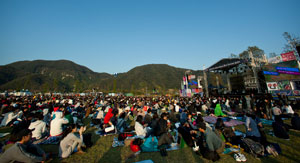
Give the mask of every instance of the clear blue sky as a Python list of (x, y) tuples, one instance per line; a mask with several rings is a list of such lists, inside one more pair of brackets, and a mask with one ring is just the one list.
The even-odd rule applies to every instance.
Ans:
[(177, 67), (198, 70), (204, 65), (208, 67), (222, 58), (228, 57), (231, 53), (238, 54), (247, 49), (247, 47), (255, 45), (264, 50), (266, 54), (273, 52), (280, 54), (286, 42), (282, 36), (283, 32), (288, 32), (300, 37), (300, 15), (299, 10), (300, 0), (186, 0), (97, 0), (93, 1), (77, 0), (0, 0), (0, 65), (4, 65), (15, 61), (40, 59), (51, 60), (66, 59), (87, 67), (96, 72), (106, 72), (111, 73), (126, 72), (136, 66), (155, 63), (162, 63)]

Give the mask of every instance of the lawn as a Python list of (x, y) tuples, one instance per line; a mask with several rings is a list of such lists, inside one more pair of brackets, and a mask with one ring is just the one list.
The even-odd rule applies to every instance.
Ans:
[[(187, 147), (185, 148), (173, 151), (169, 151), (167, 157), (161, 157), (160, 153), (158, 152), (142, 153), (134, 158), (128, 159), (128, 158), (132, 153), (129, 147), (117, 147), (113, 148), (112, 145), (113, 139), (116, 135), (99, 137), (98, 135), (94, 134), (95, 128), (90, 127), (85, 131), (88, 133), (92, 133), (92, 141), (94, 144), (91, 148), (87, 149), (86, 154), (74, 154), (70, 157), (66, 159), (61, 160), (57, 158), (58, 150), (58, 145), (42, 145), (41, 147), (47, 152), (51, 152), (55, 156), (52, 160), (47, 162), (89, 162), (113, 163), (126, 162), (135, 162), (149, 159), (156, 163), (180, 163), (185, 162), (189, 163), (204, 162), (211, 162), (196, 154), (191, 150), (193, 149)], [(247, 159), (247, 162), (270, 162), (274, 163), (279, 162), (300, 162), (300, 131), (290, 130), (290, 140), (285, 140), (281, 139), (268, 135), (267, 134), (268, 141), (278, 143), (282, 149), (282, 153), (276, 157), (271, 156), (258, 159), (250, 155), (251, 154), (244, 153)], [(233, 155), (221, 155), (221, 159), (217, 162), (237, 162), (234, 160)], [(236, 129), (245, 132), (244, 126), (237, 126)], [(1, 128), (0, 132), (6, 132), (10, 130), (9, 128)], [(266, 133), (271, 130), (271, 126), (265, 126)], [(89, 122), (89, 119), (84, 119), (84, 123), (88, 126)], [(290, 123), (289, 120), (284, 123)], [(5, 139), (2, 137), (1, 141)]]

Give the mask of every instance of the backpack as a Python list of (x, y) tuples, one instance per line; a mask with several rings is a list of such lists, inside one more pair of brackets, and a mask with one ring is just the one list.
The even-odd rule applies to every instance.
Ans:
[(83, 141), (86, 146), (87, 147), (91, 147), (93, 145), (92, 140), (92, 134), (90, 133), (85, 133), (87, 134), (83, 134)]
[(257, 142), (253, 141), (253, 140), (248, 138), (244, 138), (243, 140), (242, 138), (243, 146), (245, 151), (251, 154), (256, 158), (258, 156), (263, 156), (264, 154), (264, 146)]

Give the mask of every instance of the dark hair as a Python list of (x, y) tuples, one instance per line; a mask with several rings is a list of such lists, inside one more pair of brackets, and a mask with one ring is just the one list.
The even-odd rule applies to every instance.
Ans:
[(121, 118), (124, 119), (126, 115), (126, 113), (124, 112), (122, 112), (119, 117), (121, 120)]
[(162, 118), (167, 117), (167, 113), (162, 113), (161, 115), (161, 119), (164, 119)]
[(78, 128), (79, 126), (76, 124), (72, 124), (67, 127), (67, 128), (63, 133), (63, 135), (61, 140), (62, 140), (70, 133), (71, 133), (74, 128)]
[(136, 121), (136, 122), (140, 122), (138, 123), (142, 124), (143, 118), (143, 116), (142, 115), (138, 115)]
[(206, 130), (206, 124), (203, 122), (201, 122), (197, 124), (197, 127), (202, 129), (205, 130)]
[(216, 122), (215, 127), (217, 129), (223, 130), (225, 126), (223, 121), (222, 118), (218, 118)]
[(147, 110), (147, 113), (151, 113), (152, 112), (150, 108)]
[(139, 146), (143, 144), (143, 139), (139, 138), (137, 138), (133, 140), (132, 144), (134, 145), (138, 145)]
[(199, 114), (197, 117), (196, 122), (197, 124), (201, 122), (204, 122), (204, 120), (202, 116), (202, 115)]
[(154, 113), (152, 117), (152, 119), (158, 119), (158, 117), (159, 117), (157, 113)]
[(119, 111), (117, 108), (115, 108), (112, 110), (112, 114), (117, 115)]
[(44, 116), (43, 117), (43, 113), (39, 112), (35, 114), (35, 118), (37, 118), (39, 120), (43, 120)]

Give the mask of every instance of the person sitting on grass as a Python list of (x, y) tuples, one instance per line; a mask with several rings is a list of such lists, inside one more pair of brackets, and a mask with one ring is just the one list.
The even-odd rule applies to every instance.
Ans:
[(169, 127), (170, 129), (170, 124), (168, 124), (168, 120), (167, 113), (163, 113), (162, 112), (161, 117), (158, 121), (158, 123), (155, 129), (154, 130), (154, 135), (158, 137), (158, 147), (160, 150), (162, 156), (167, 156), (167, 154), (166, 150), (168, 146), (172, 143), (172, 139), (169, 133), (168, 134)]
[(274, 134), (276, 137), (284, 139), (289, 139), (288, 130), (289, 132), (289, 128), (285, 123), (284, 125), (283, 121), (280, 116), (275, 116), (275, 122), (272, 123), (272, 126)]
[[(67, 130), (64, 134), (63, 138), (60, 143), (59, 150), (59, 157), (64, 158), (65, 158), (69, 157), (72, 153), (76, 152), (81, 154), (84, 153), (81, 148), (84, 147), (85, 147), (85, 145), (83, 141), (83, 137), (82, 133), (86, 130), (86, 127), (81, 126), (78, 132), (77, 126), (78, 127), (76, 124), (72, 124)], [(79, 132), (79, 138), (75, 133)]]
[(39, 144), (57, 144), (61, 139), (63, 135), (64, 131), (63, 125), (66, 124), (70, 123), (69, 122), (66, 118), (65, 119), (63, 114), (62, 117), (58, 116), (50, 122), (50, 136), (44, 141)]
[(136, 135), (142, 138), (145, 138), (147, 135), (147, 128), (145, 128), (149, 125), (146, 123), (147, 124), (143, 124), (143, 117), (142, 115), (138, 115), (135, 123), (135, 129)]
[(261, 140), (261, 135), (257, 126), (257, 124), (254, 119), (255, 119), (255, 115), (249, 114), (251, 113), (246, 113), (246, 120), (245, 124), (246, 130), (246, 137), (252, 139), (253, 141), (260, 142)]
[(37, 113), (35, 114), (36, 120), (32, 122), (31, 122), (28, 128), (29, 129), (34, 129), (34, 131), (32, 133), (32, 138), (36, 141), (40, 140), (41, 139), (47, 135), (47, 131), (46, 124), (43, 120), (44, 117), (43, 117), (42, 113)]
[(17, 142), (3, 153), (1, 157), (0, 156), (1, 163), (16, 162), (42, 162), (46, 161), (46, 155), (44, 151), (38, 146), (31, 143), (32, 134), (32, 130), (27, 129), (23, 129), (18, 132), (17, 132), (15, 136), (17, 137), (18, 142)]
[(217, 104), (215, 108), (214, 113), (216, 117), (222, 116), (226, 116), (225, 115), (222, 111), (221, 106), (220, 104)]
[(204, 139), (206, 143), (206, 147), (199, 151), (202, 153), (203, 157), (208, 159), (211, 160), (216, 161), (221, 158), (220, 157), (219, 154), (224, 152), (225, 144), (221, 139), (221, 138), (216, 135), (212, 130), (206, 127), (205, 123), (200, 122), (200, 123), (197, 124), (198, 130), (199, 131), (193, 131), (199, 135), (203, 134), (204, 135)]

